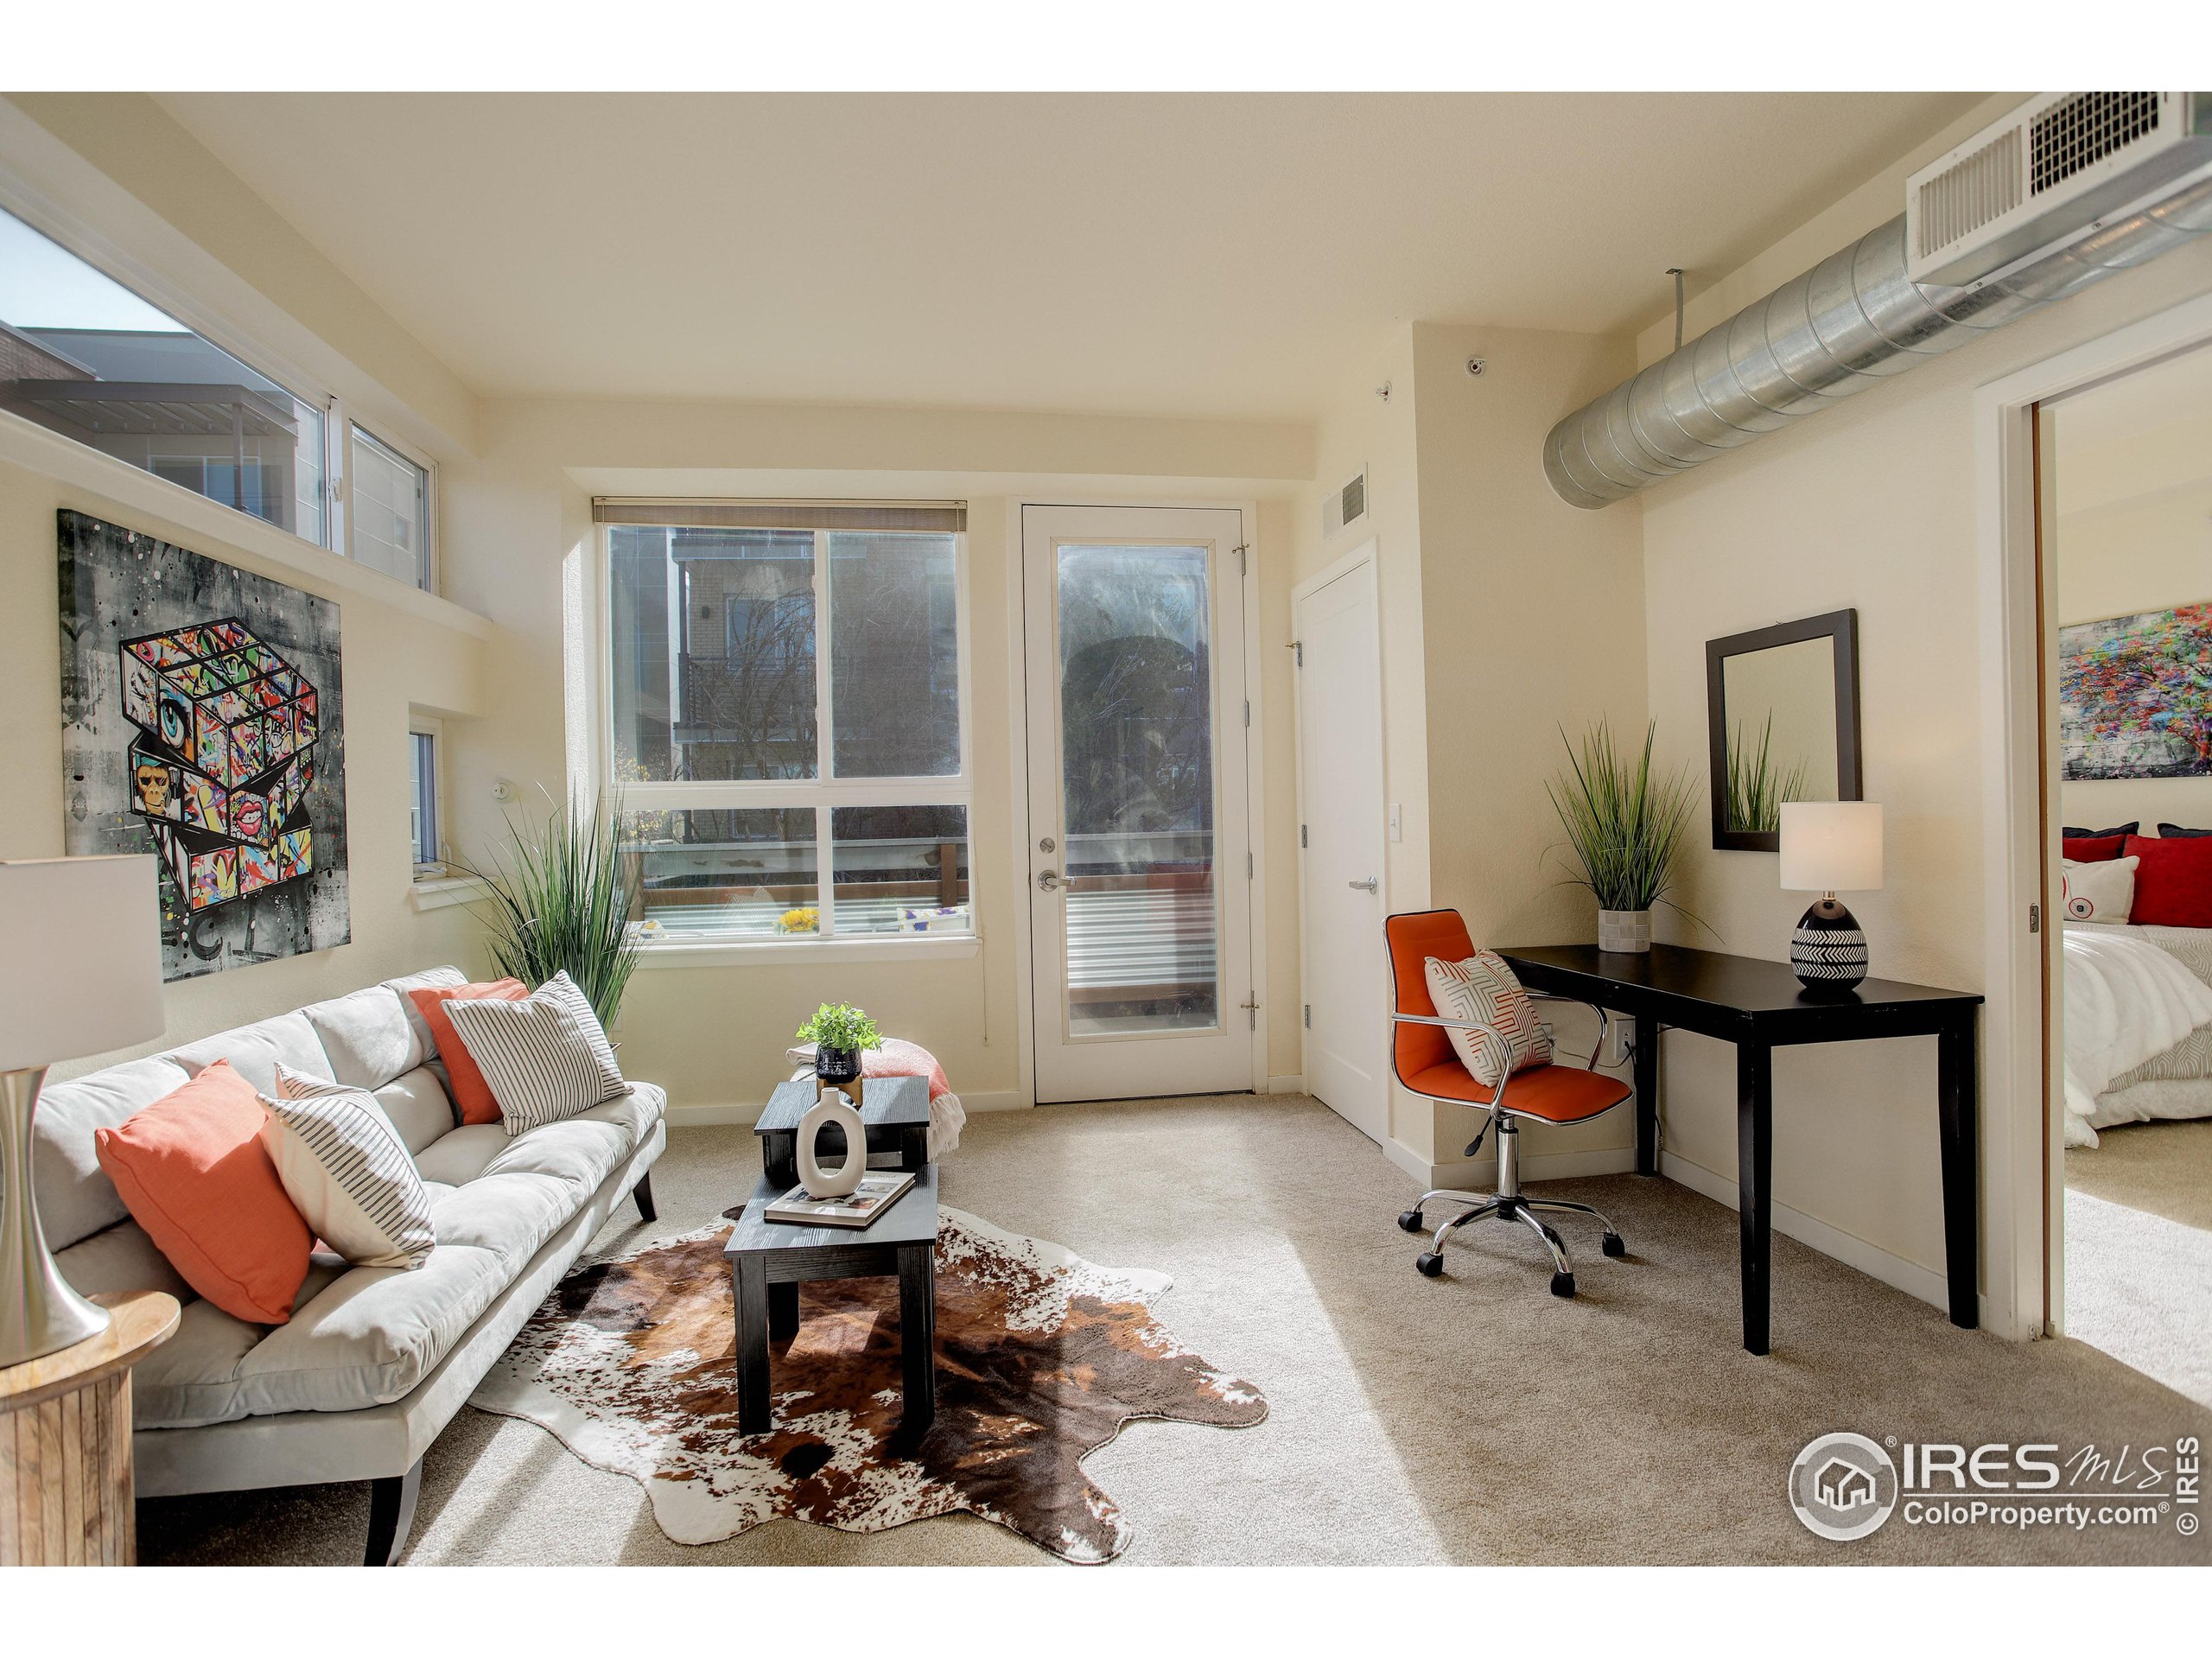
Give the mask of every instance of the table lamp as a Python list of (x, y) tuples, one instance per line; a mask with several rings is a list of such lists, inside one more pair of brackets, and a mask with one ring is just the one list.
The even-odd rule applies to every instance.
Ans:
[(1839, 992), (1856, 988), (1866, 976), (1868, 954), (1866, 938), (1853, 913), (1837, 899), (1836, 892), (1879, 890), (1884, 884), (1882, 806), (1865, 802), (1790, 802), (1780, 805), (1780, 886), (1785, 890), (1820, 892), (1822, 895), (1800, 918), (1791, 941), (1791, 966), (1809, 990)]
[(75, 1344), (105, 1329), (111, 1316), (67, 1284), (46, 1248), (34, 1191), (32, 1122), (48, 1065), (96, 1053), (160, 1036), (165, 1025), (159, 944), (156, 859), (150, 855), (0, 862), (0, 1367), (13, 1365)]

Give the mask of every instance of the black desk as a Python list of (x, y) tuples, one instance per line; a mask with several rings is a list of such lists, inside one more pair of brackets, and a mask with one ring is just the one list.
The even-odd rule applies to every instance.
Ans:
[(1634, 1018), (1637, 1173), (1657, 1174), (1658, 1033), (1669, 1026), (1733, 1043), (1737, 1049), (1742, 1319), (1745, 1348), (1758, 1355), (1769, 1350), (1770, 1252), (1772, 1049), (1781, 1046), (1933, 1034), (1938, 1039), (1938, 1108), (1949, 1314), (1953, 1324), (1969, 1330), (1978, 1325), (1977, 1024), (1980, 995), (1869, 978), (1850, 994), (1808, 995), (1786, 963), (1658, 944), (1647, 955), (1605, 953), (1588, 944), (1500, 950), (1528, 988), (1579, 999)]

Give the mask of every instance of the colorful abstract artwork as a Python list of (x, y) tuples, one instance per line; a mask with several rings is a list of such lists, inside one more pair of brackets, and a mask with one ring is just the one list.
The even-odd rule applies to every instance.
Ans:
[(164, 977), (182, 978), (345, 944), (351, 936), (345, 831), (339, 609), (334, 603), (143, 535), (65, 509), (59, 517), (66, 851), (73, 855), (149, 851), (159, 856)]
[(2212, 774), (2212, 602), (2066, 626), (2060, 630), (2061, 739), (2065, 778), (2069, 779), (2138, 779)]

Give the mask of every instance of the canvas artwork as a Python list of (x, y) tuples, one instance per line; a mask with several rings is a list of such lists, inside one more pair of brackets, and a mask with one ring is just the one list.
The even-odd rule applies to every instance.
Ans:
[(175, 980), (340, 945), (349, 939), (339, 609), (335, 603), (142, 534), (66, 509), (59, 514), (65, 841), (69, 855), (151, 852), (159, 856), (164, 978)]
[(2137, 779), (2212, 774), (2212, 602), (2066, 626), (2060, 630), (2061, 741), (2065, 779)]

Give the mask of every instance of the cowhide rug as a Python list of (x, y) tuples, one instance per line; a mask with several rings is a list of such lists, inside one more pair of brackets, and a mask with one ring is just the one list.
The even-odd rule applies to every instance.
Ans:
[(639, 1479), (666, 1535), (685, 1544), (716, 1542), (779, 1516), (868, 1532), (961, 1510), (1001, 1524), (1071, 1562), (1109, 1561), (1128, 1548), (1132, 1529), (1115, 1501), (1090, 1480), (1080, 1462), (1133, 1419), (1151, 1418), (1238, 1427), (1262, 1421), (1268, 1407), (1257, 1390), (1185, 1349), (1151, 1313), (1171, 1281), (1162, 1273), (1100, 1268), (1051, 1243), (1006, 1233), (970, 1215), (946, 1208), (936, 1253), (938, 1410), (933, 1427), (917, 1450), (892, 1445), (902, 1408), (896, 1279), (867, 1278), (803, 1285), (798, 1334), (771, 1347), (776, 1426), (750, 1438), (738, 1432), (732, 1286), (721, 1256), (724, 1224), (575, 1271), (554, 1292), (475, 1390), (473, 1405), (539, 1423), (590, 1464)]

